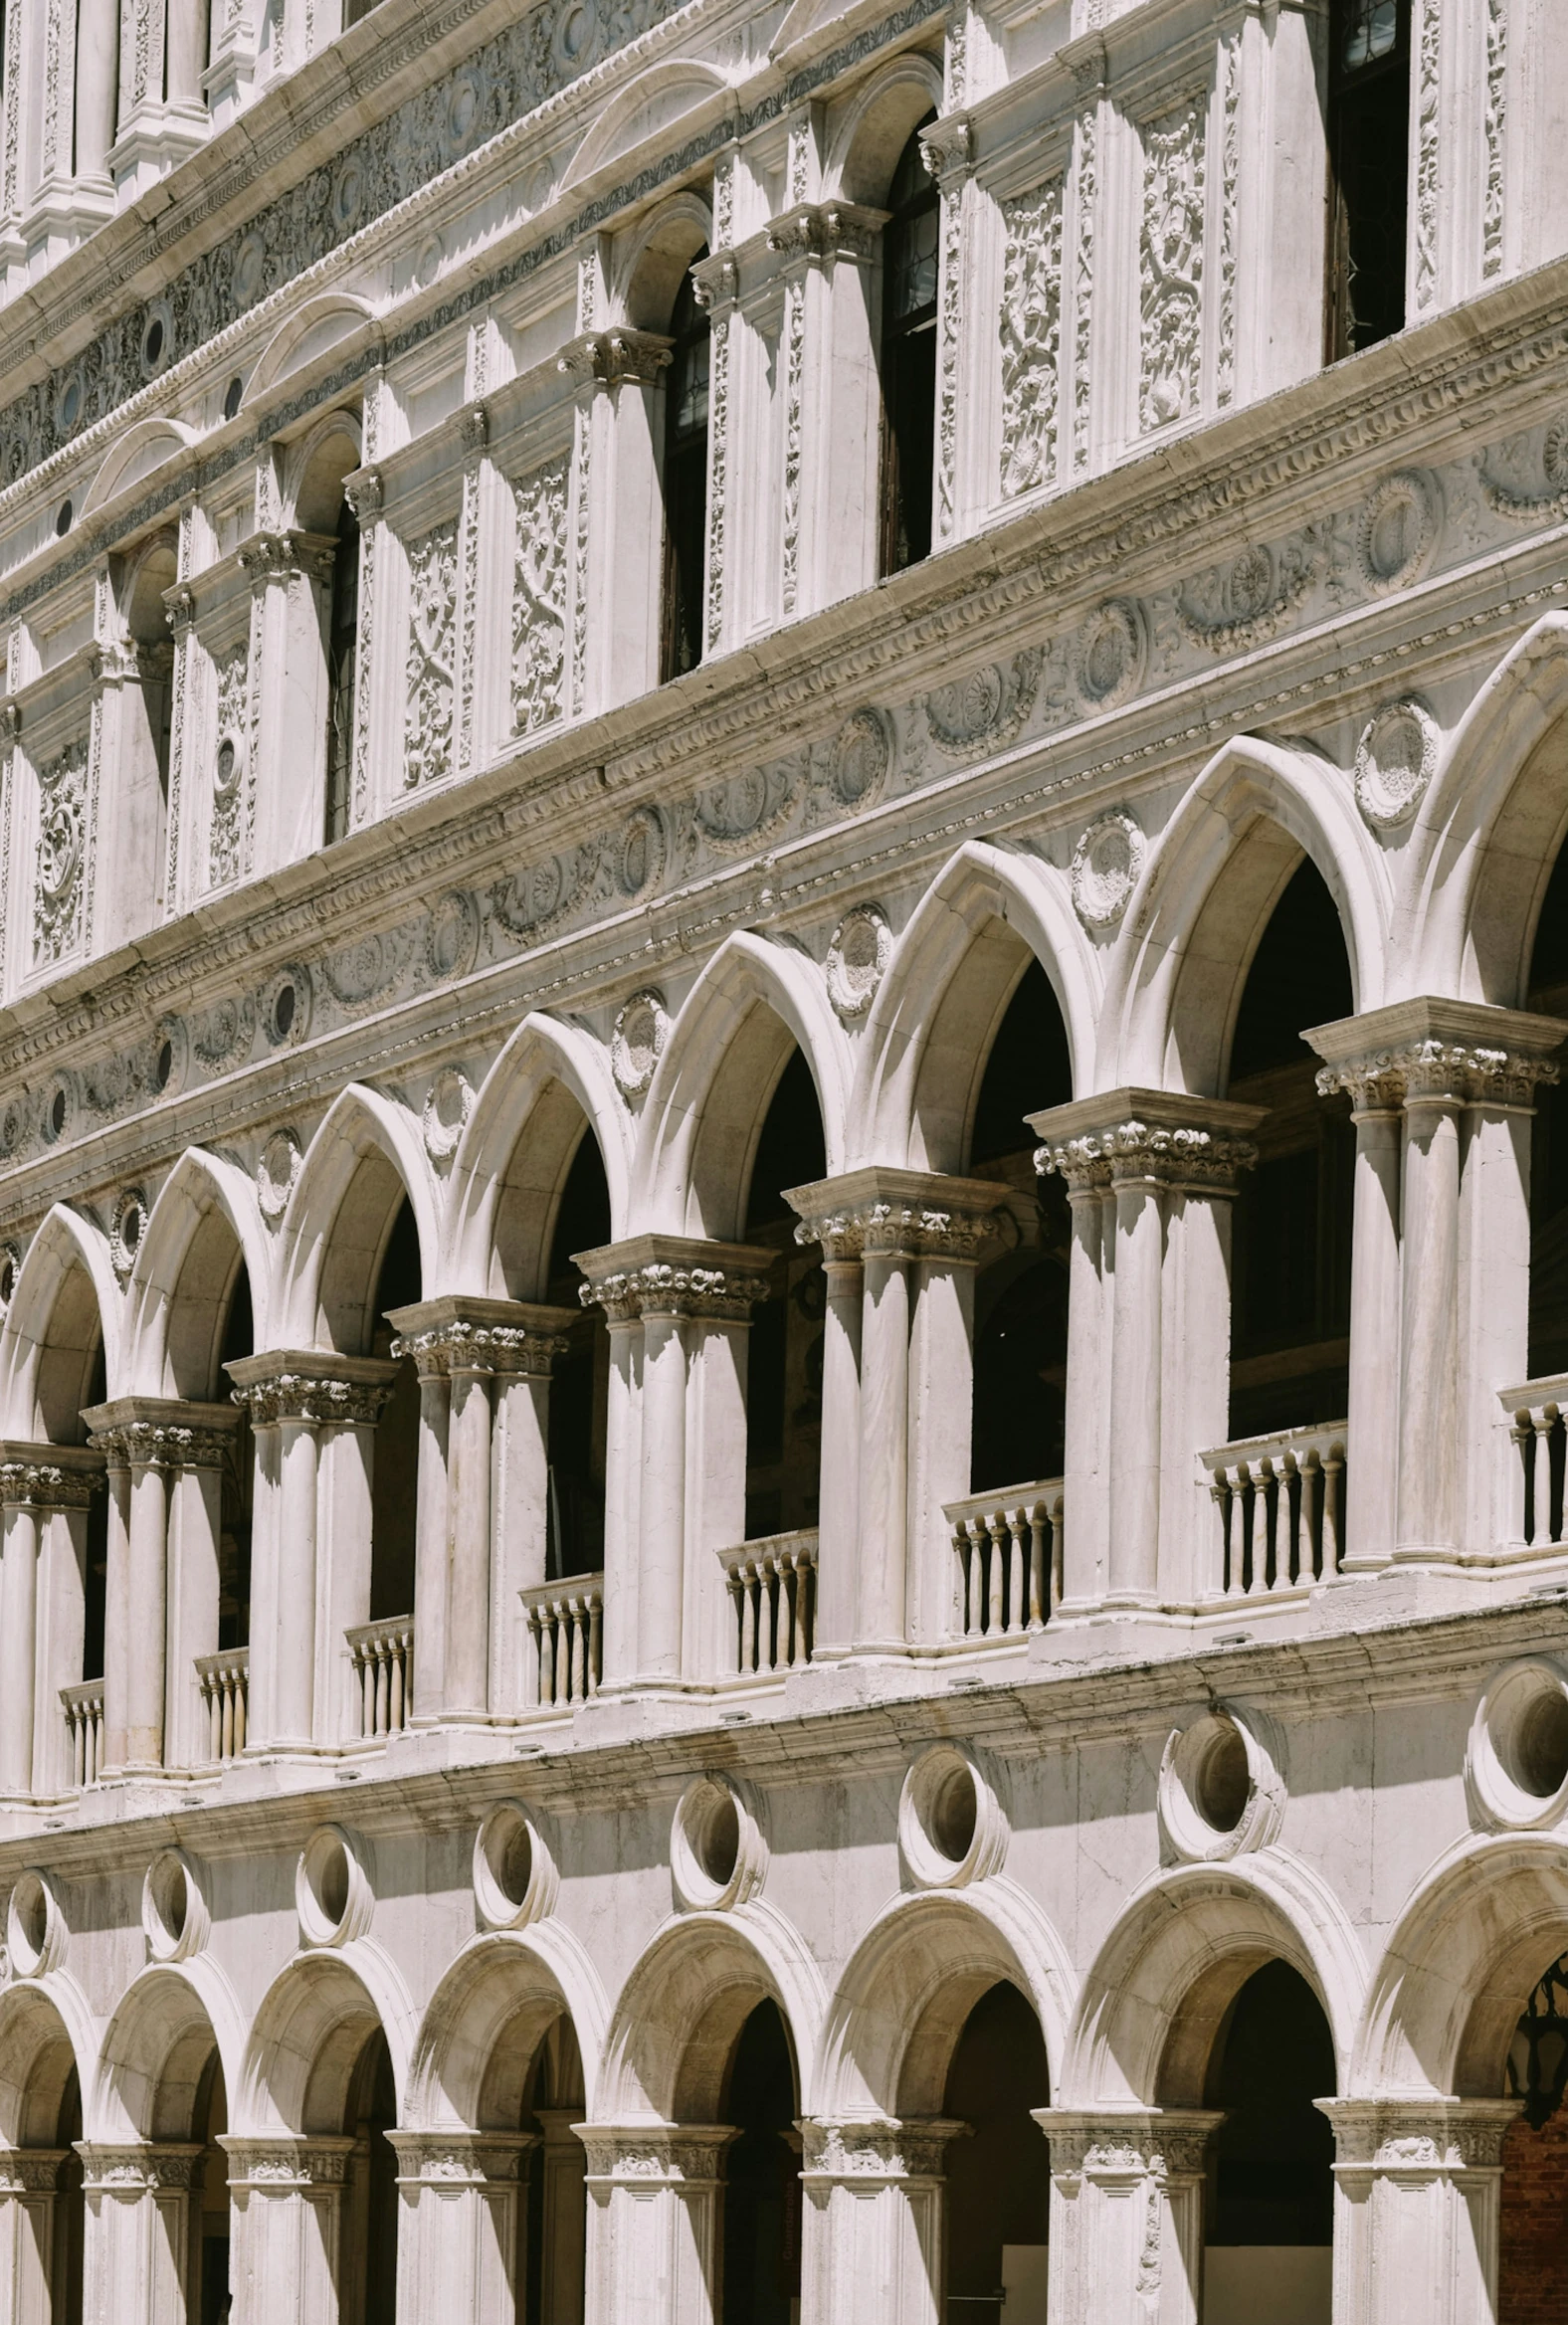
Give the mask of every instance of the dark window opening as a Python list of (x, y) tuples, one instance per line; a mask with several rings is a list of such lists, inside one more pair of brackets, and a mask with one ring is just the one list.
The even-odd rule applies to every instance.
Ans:
[[(665, 522), (661, 679), (665, 681), (696, 667), (702, 658), (706, 535), (710, 339), (708, 315), (697, 302), (689, 273), (686, 274), (676, 300), (670, 326), (674, 342), (665, 376), (664, 454), (662, 472)], [(707, 255), (705, 247), (696, 253), (692, 265)]]
[[(550, 1387), (547, 1429), (548, 1496), (547, 1578), (600, 1572), (604, 1556), (604, 1509), (610, 1343), (604, 1312), (597, 1304), (580, 1312), (568, 1335), (568, 1351), (556, 1364)], [(546, 1296), (552, 1306), (577, 1309), (581, 1277), (570, 1256), (602, 1247), (611, 1240), (610, 1198), (599, 1145), (591, 1130), (584, 1131), (567, 1176), (558, 1208), (549, 1262)]]
[(724, 2116), (740, 2133), (727, 2152), (723, 2206), (723, 2290), (720, 2325), (789, 2325), (798, 2312), (801, 2288), (801, 2182), (794, 2065), (784, 2023), (776, 2005), (766, 2000), (749, 2015), (736, 2043)]
[(773, 1250), (767, 1296), (754, 1307), (747, 1356), (747, 1433), (746, 1539), (752, 1540), (816, 1525), (819, 1507), (826, 1278), (819, 1247), (794, 1243), (795, 1212), (783, 1201), (783, 1189), (812, 1183), (826, 1176), (825, 1140), (816, 1089), (804, 1056), (797, 1048), (783, 1070), (763, 1122), (752, 1172), (745, 1229), (746, 1242)]
[(1329, 207), (1327, 317), (1327, 360), (1334, 361), (1396, 334), (1405, 324), (1411, 16), (1410, 0), (1334, 0), (1328, 84)]
[(1061, 1010), (1043, 966), (1031, 960), (997, 1028), (977, 1093), (970, 1144), (970, 1172), (1008, 1188), (1017, 1235), (987, 1244), (975, 1288), (971, 1492), (1059, 1477), (1064, 1463), (1068, 1297), (1071, 1219), (1064, 1182), (1038, 1176), (1033, 1160), (1037, 1141), (1024, 1116), (1071, 1100), (1071, 1062)]
[(348, 833), (350, 817), (357, 648), (360, 529), (353, 508), (345, 496), (339, 512), (331, 576), (327, 647), (327, 713), (326, 732), (325, 843), (330, 844)]
[(191, 2228), (196, 2248), (196, 2325), (226, 2325), (230, 2315), (230, 2203), (227, 2154), (218, 2143), (228, 2128), (225, 2084), (220, 2061), (214, 2051), (200, 2080), (191, 2136), (205, 2148), (193, 2177)]
[(378, 2029), (368, 2040), (353, 2073), (345, 2130), (355, 2144), (348, 2160), (348, 2183), (344, 2192), (344, 2254), (342, 2314), (344, 2325), (395, 2325), (397, 2302), (398, 2158), (386, 2133), (397, 2125), (395, 2082), (386, 2036)]
[[(85, 1570), (83, 1578), (85, 1623), (81, 1678), (98, 1680), (104, 1675), (108, 1523), (108, 1493), (106, 1488), (95, 1492), (90, 1500), (85, 1529)], [(100, 1337), (95, 1352), (86, 1407), (90, 1410), (106, 1400), (106, 1371), (103, 1345)]]
[[(412, 1357), (401, 1358), (391, 1394), (381, 1412), (376, 1431), (372, 1484), (371, 1622), (415, 1613), (415, 1558), (421, 1390)], [(383, 1359), (391, 1355), (392, 1328), (386, 1319), (389, 1311), (417, 1303), (423, 1296), (419, 1238), (412, 1207), (405, 1197), (399, 1209), (382, 1259), (373, 1307), (374, 1335), (370, 1353)]]
[(887, 197), (890, 216), (883, 230), (881, 352), (882, 447), (881, 571), (887, 575), (925, 559), (931, 548), (935, 423), (939, 211), (938, 189), (927, 168), (918, 133), (936, 118), (933, 108), (911, 134), (898, 161)]
[[(217, 1644), (220, 1652), (249, 1645), (254, 1467), (254, 1437), (248, 1409), (242, 1406), (223, 1474), (219, 1559), (219, 1628)], [(226, 1382), (228, 1376), (221, 1367), (255, 1353), (252, 1299), (247, 1268), (242, 1266), (230, 1299), (221, 1353), (219, 1379)]]
[(1348, 1398), (1351, 1230), (1354, 1181), (1354, 1135), (1348, 1098), (1320, 1099), (1315, 1088), (1316, 1056), (1300, 1038), (1301, 1029), (1347, 1017), (1353, 1008), (1349, 963), (1337, 910), (1316, 867), (1304, 859), (1275, 905), (1247, 977), (1233, 1037), (1229, 1097), (1270, 1109), (1254, 1137), (1260, 1156), (1256, 1169), (1242, 1173), (1233, 1212), (1233, 1281), (1230, 1431), (1234, 1440), (1344, 1419)]
[(51, 2279), (52, 2294), (51, 2325), (84, 2325), (85, 2222), (84, 2164), (76, 2145), (85, 2135), (78, 2068), (71, 2066), (61, 2104), (56, 2145), (65, 2153), (56, 2177)]
[(954, 2325), (997, 2325), (1008, 2316), (1045, 2317), (1050, 2182), (1050, 2148), (1031, 2111), (1050, 2104), (1048, 2058), (1037, 2016), (1016, 1988), (1004, 1982), (992, 1987), (973, 2007), (958, 2038), (946, 2081), (942, 2115), (969, 2127), (968, 2135), (954, 2140), (946, 2153), (946, 2238), (948, 2315)]
[(1315, 2101), (1335, 2095), (1336, 2081), (1332, 2041), (1321, 2004), (1297, 1971), (1276, 1960), (1255, 1972), (1234, 2000), (1215, 2044), (1206, 2103), (1227, 2113), (1210, 2146), (1207, 2175), (1206, 2243), (1209, 2247), (1273, 2247), (1271, 2267), (1327, 2288), (1323, 2263), (1294, 2258), (1304, 2249), (1332, 2246), (1334, 2132)]
[(1568, 1956), (1551, 1966), (1531, 1995), (1510, 2044), (1502, 2095), (1523, 2103), (1519, 2118), (1509, 2126), (1503, 2140), (1498, 2231), (1497, 2325), (1531, 2325), (1568, 2315), (1568, 2110), (1562, 2103), (1568, 2079)]

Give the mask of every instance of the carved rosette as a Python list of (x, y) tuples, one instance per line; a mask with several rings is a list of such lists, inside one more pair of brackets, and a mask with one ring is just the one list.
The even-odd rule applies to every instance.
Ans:
[(824, 962), (824, 972), (830, 1003), (843, 1023), (852, 1024), (867, 1014), (885, 974), (892, 950), (892, 933), (881, 906), (870, 903), (851, 907), (833, 932)]
[(1382, 706), (1368, 722), (1359, 739), (1354, 762), (1354, 782), (1357, 805), (1364, 820), (1373, 831), (1395, 830), (1413, 819), (1436, 771), (1442, 736), (1433, 714), (1417, 699), (1407, 698)]
[(611, 1037), (611, 1068), (618, 1088), (628, 1104), (647, 1093), (668, 1037), (670, 1021), (663, 994), (651, 987), (629, 997), (617, 1013)]
[(1091, 930), (1109, 930), (1119, 924), (1139, 878), (1147, 851), (1144, 834), (1129, 814), (1120, 810), (1106, 812), (1087, 827), (1078, 843), (1072, 861), (1070, 878), (1075, 907), (1082, 923)]
[(968, 2124), (943, 2118), (899, 2119), (871, 2117), (848, 2119), (805, 2119), (801, 2125), (804, 2147), (802, 2179), (808, 2184), (862, 2187), (938, 2180), (942, 2177), (946, 2151), (953, 2140), (969, 2134)]

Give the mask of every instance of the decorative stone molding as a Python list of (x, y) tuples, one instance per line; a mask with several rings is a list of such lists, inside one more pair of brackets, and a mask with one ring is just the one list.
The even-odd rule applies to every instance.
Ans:
[(984, 665), (932, 689), (918, 700), (932, 741), (951, 758), (1004, 747), (1018, 733), (1034, 706), (1044, 659), (1039, 649), (1027, 649), (1005, 664)]
[(1456, 2172), (1500, 2172), (1502, 2142), (1522, 2103), (1513, 2099), (1484, 2100), (1438, 2097), (1400, 2099), (1320, 2099), (1314, 2103), (1331, 2122), (1336, 2138), (1336, 2173), (1364, 2172), (1421, 2182)]
[(967, 2123), (941, 2118), (896, 2119), (882, 2117), (846, 2118), (806, 2118), (801, 2123), (804, 2151), (802, 2178), (807, 2187), (845, 2184), (859, 2188), (942, 2179), (947, 2146), (970, 2132)]
[(197, 1468), (221, 1468), (229, 1454), (239, 1418), (228, 1406), (160, 1398), (124, 1397), (84, 1411), (92, 1447), (105, 1455), (111, 1467), (152, 1468), (168, 1472)]
[(518, 1374), (545, 1379), (568, 1348), (567, 1332), (576, 1319), (574, 1312), (546, 1306), (457, 1294), (448, 1294), (389, 1312), (396, 1333), (391, 1350), (394, 1359), (412, 1358), (421, 1378), (468, 1374)]
[(518, 2181), (526, 2156), (540, 2144), (540, 2134), (482, 2132), (460, 2130), (426, 2131), (391, 2130), (387, 2135), (397, 2154), (399, 2163), (398, 2187), (407, 2189), (431, 2186), (450, 2191), (466, 2188), (480, 2190)]
[(1138, 1182), (1164, 1187), (1232, 1196), (1241, 1172), (1257, 1163), (1257, 1148), (1248, 1134), (1258, 1126), (1264, 1110), (1181, 1093), (1148, 1090), (1128, 1086), (1025, 1118), (1045, 1140), (1034, 1156), (1038, 1173), (1062, 1175), (1072, 1195)]
[(828, 751), (828, 782), (837, 804), (850, 811), (875, 804), (881, 795), (892, 763), (892, 744), (886, 716), (871, 707), (861, 707), (843, 722)]
[(588, 332), (567, 343), (557, 356), (558, 371), (585, 383), (615, 388), (627, 383), (652, 386), (671, 359), (673, 342), (668, 336), (621, 326), (608, 331)]
[(1220, 1862), (1265, 1847), (1278, 1836), (1287, 1795), (1280, 1769), (1282, 1746), (1275, 1724), (1258, 1711), (1219, 1703), (1168, 1736), (1161, 1760), (1157, 1796), (1163, 1861)]
[(1189, 97), (1143, 126), (1142, 219), (1139, 248), (1140, 301), (1140, 422), (1146, 432), (1193, 414), (1201, 399), (1208, 92)]
[(131, 1273), (147, 1221), (148, 1207), (144, 1191), (138, 1186), (123, 1189), (115, 1202), (110, 1224), (109, 1245), (111, 1263), (117, 1278), (123, 1284)]
[(587, 2183), (590, 2189), (623, 2185), (640, 2191), (662, 2186), (714, 2187), (720, 2182), (723, 2153), (739, 2134), (732, 2128), (720, 2126), (681, 2126), (652, 2122), (619, 2125), (584, 2124), (576, 2127), (587, 2154)]
[(1113, 809), (1095, 819), (1080, 836), (1073, 856), (1070, 874), (1074, 904), (1080, 920), (1091, 931), (1108, 930), (1119, 925), (1142, 871), (1147, 845), (1144, 834), (1128, 812)]
[(130, 2199), (165, 2190), (188, 2190), (193, 2187), (206, 2148), (200, 2143), (134, 2142), (112, 2143), (82, 2141), (77, 2151), (83, 2159), (84, 2185), (89, 2192)]
[(617, 1012), (611, 1038), (611, 1067), (618, 1089), (628, 1102), (646, 1094), (668, 1038), (670, 1021), (663, 993), (653, 988), (646, 988), (628, 998)]
[(881, 232), (888, 213), (844, 202), (822, 204), (800, 203), (773, 220), (766, 229), (767, 249), (782, 261), (785, 269), (845, 259), (857, 264), (870, 264), (878, 256)]
[(103, 1454), (96, 1450), (35, 1445), (22, 1441), (0, 1441), (0, 1507), (27, 1506), (42, 1510), (86, 1509), (104, 1482)]
[(1096, 2109), (1045, 2108), (1031, 2111), (1050, 2142), (1052, 2176), (1061, 2181), (1088, 2180), (1122, 2185), (1141, 2180), (1191, 2179), (1203, 2174), (1209, 2141), (1225, 2119), (1223, 2112), (1203, 2110), (1148, 2109), (1133, 2106)]
[(1441, 732), (1430, 710), (1413, 697), (1382, 706), (1362, 730), (1353, 764), (1356, 802), (1364, 821), (1374, 831), (1394, 830), (1408, 823), (1414, 816), (1435, 774), (1441, 747)]
[(73, 2151), (64, 2149), (28, 2148), (0, 2148), (0, 2197), (12, 2198), (54, 2193), (57, 2187), (60, 2167)]
[(438, 1166), (448, 1162), (457, 1149), (474, 1104), (475, 1090), (466, 1073), (460, 1067), (444, 1067), (432, 1080), (422, 1111), (422, 1133), (427, 1153)]
[(1116, 599), (1101, 605), (1085, 620), (1073, 640), (1069, 655), (1074, 686), (1085, 709), (1091, 713), (1113, 709), (1132, 694), (1142, 680), (1145, 661), (1145, 626), (1138, 607), (1130, 600)]
[(374, 1426), (392, 1390), (396, 1364), (375, 1359), (325, 1355), (317, 1351), (282, 1350), (232, 1361), (227, 1368), (234, 1383), (233, 1402), (247, 1409), (254, 1427), (266, 1427), (288, 1421), (317, 1426)]
[(964, 1888), (1003, 1869), (1011, 1834), (997, 1773), (985, 1758), (971, 1748), (942, 1743), (931, 1745), (914, 1760), (903, 1779), (898, 1812), (899, 1848), (905, 1869), (915, 1887), (926, 1889)]
[(647, 1234), (573, 1257), (587, 1279), (578, 1293), (584, 1306), (601, 1305), (611, 1322), (626, 1322), (651, 1315), (718, 1321), (748, 1322), (752, 1305), (765, 1296), (773, 1253), (758, 1248), (656, 1234)]
[(455, 520), (437, 526), (408, 547), (410, 623), (405, 665), (405, 720), (401, 781), (409, 789), (443, 779), (453, 771), (457, 679), (459, 583), (458, 524)]
[(228, 2158), (230, 2185), (267, 2195), (309, 2192), (312, 2188), (343, 2186), (356, 2143), (349, 2137), (294, 2136), (283, 2134), (253, 2136), (232, 2134), (220, 2134), (218, 2142)]
[(881, 986), (890, 959), (893, 939), (885, 914), (877, 903), (854, 906), (840, 921), (831, 938), (823, 966), (829, 1001), (842, 1022), (850, 1024), (865, 1016)]
[(921, 1259), (976, 1260), (982, 1245), (1000, 1231), (1000, 1191), (995, 1183), (870, 1165), (838, 1178), (784, 1191), (785, 1198), (800, 1215), (794, 1238), (799, 1245), (820, 1244), (827, 1259), (886, 1258), (912, 1261)]
[(301, 1147), (296, 1132), (286, 1126), (275, 1130), (267, 1140), (257, 1165), (256, 1180), (260, 1208), (269, 1225), (276, 1227), (283, 1218), (302, 1163)]
[(1537, 1086), (1557, 1083), (1560, 1070), (1553, 1055), (1568, 1034), (1560, 1020), (1440, 997), (1420, 997), (1307, 1031), (1304, 1036), (1325, 1062), (1315, 1077), (1319, 1095), (1349, 1093), (1357, 1114), (1425, 1104), (1531, 1111)]
[(33, 929), (33, 963), (36, 969), (59, 964), (75, 953), (83, 939), (87, 900), (90, 809), (89, 742), (85, 736), (38, 770), (38, 812)]
[(564, 455), (512, 485), (515, 529), (511, 611), (511, 718), (514, 732), (530, 733), (564, 715), (570, 462)]
[(1442, 523), (1442, 506), (1435, 482), (1423, 473), (1409, 471), (1385, 479), (1364, 501), (1357, 521), (1356, 546), (1361, 573), (1367, 586), (1380, 595), (1407, 587), (1421, 576), (1436, 546)]

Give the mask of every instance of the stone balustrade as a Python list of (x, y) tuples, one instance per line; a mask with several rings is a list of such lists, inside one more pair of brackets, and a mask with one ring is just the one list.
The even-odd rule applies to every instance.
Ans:
[(249, 1694), (249, 1647), (239, 1647), (197, 1657), (195, 1666), (202, 1700), (210, 1719), (209, 1761), (215, 1763), (237, 1758), (245, 1749)]
[(742, 1676), (770, 1676), (807, 1665), (811, 1657), (814, 1639), (818, 1535), (816, 1529), (802, 1529), (758, 1539), (719, 1553), (734, 1610), (735, 1670)]
[(412, 1615), (387, 1618), (351, 1629), (345, 1634), (361, 1706), (360, 1734), (366, 1739), (378, 1739), (405, 1730), (411, 1716), (414, 1646), (414, 1621)]
[(944, 1505), (956, 1560), (954, 1629), (964, 1641), (1018, 1639), (1042, 1628), (1062, 1599), (1064, 1580), (1064, 1482), (1059, 1478), (997, 1489)]
[(1568, 1445), (1568, 1374), (1543, 1378), (1499, 1393), (1513, 1452), (1510, 1463), (1508, 1532), (1511, 1541), (1539, 1550), (1561, 1544), (1564, 1537), (1565, 1449)]
[(1303, 1593), (1340, 1571), (1344, 1555), (1344, 1500), (1346, 1476), (1346, 1423), (1336, 1423), (1242, 1441), (1200, 1454), (1199, 1465), (1219, 1512), (1218, 1570), (1211, 1588), (1225, 1600), (1279, 1599)]
[(525, 1701), (529, 1708), (563, 1708), (582, 1703), (597, 1693), (602, 1675), (602, 1637), (604, 1602), (603, 1572), (550, 1582), (520, 1592), (529, 1643), (525, 1680)]
[(63, 1687), (59, 1690), (67, 1734), (69, 1780), (78, 1791), (98, 1781), (104, 1762), (104, 1689), (101, 1677)]

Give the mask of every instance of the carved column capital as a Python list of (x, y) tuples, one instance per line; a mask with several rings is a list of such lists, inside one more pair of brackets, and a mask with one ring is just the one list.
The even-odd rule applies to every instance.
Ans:
[(249, 575), (253, 590), (262, 589), (272, 582), (288, 583), (302, 574), (321, 582), (330, 577), (337, 544), (328, 537), (292, 529), (273, 531), (258, 531), (242, 543), (237, 553), (240, 566)]
[(785, 1191), (785, 1198), (801, 1217), (794, 1236), (800, 1245), (820, 1244), (828, 1260), (881, 1258), (910, 1260), (944, 1259), (961, 1262), (977, 1259), (982, 1246), (999, 1232), (1004, 1190), (993, 1182), (873, 1165), (827, 1180)]
[(801, 2124), (804, 2146), (802, 2178), (807, 2185), (845, 2185), (859, 2189), (941, 2178), (947, 2149), (954, 2139), (970, 2135), (969, 2124), (944, 2118), (807, 2118)]
[(667, 335), (643, 331), (621, 324), (611, 329), (587, 332), (568, 342), (557, 355), (558, 370), (584, 383), (614, 387), (628, 381), (651, 386), (670, 361), (674, 341)]
[(389, 1312), (397, 1336), (392, 1345), (393, 1358), (411, 1357), (422, 1379), (458, 1373), (506, 1374), (547, 1377), (568, 1346), (567, 1334), (577, 1319), (575, 1312), (536, 1304), (459, 1295), (446, 1295)]
[(1190, 2179), (1202, 2175), (1208, 2143), (1225, 2118), (1223, 2110), (1149, 2109), (1132, 2106), (1094, 2109), (1044, 2108), (1031, 2111), (1050, 2142), (1052, 2175), (1059, 2179), (1088, 2179), (1109, 2186), (1147, 2180)]
[(355, 2143), (347, 2137), (313, 2137), (280, 2134), (265, 2136), (219, 2134), (218, 2143), (228, 2158), (230, 2187), (243, 2187), (255, 2193), (286, 2195), (317, 2187), (343, 2185)]
[(399, 2160), (399, 2188), (480, 2189), (518, 2181), (525, 2156), (540, 2144), (539, 2134), (508, 2134), (467, 2131), (391, 2131), (387, 2134)]
[(281, 1350), (232, 1361), (226, 1368), (235, 1384), (232, 1401), (248, 1410), (256, 1427), (291, 1421), (320, 1426), (345, 1425), (374, 1426), (391, 1392), (397, 1368), (392, 1361), (341, 1356), (319, 1351)]
[(767, 1273), (775, 1255), (764, 1249), (654, 1233), (572, 1257), (587, 1279), (579, 1292), (584, 1306), (600, 1305), (613, 1323), (654, 1316), (739, 1322), (748, 1321), (752, 1304), (767, 1294)]
[(102, 1453), (93, 1448), (73, 1448), (0, 1440), (0, 1507), (29, 1506), (40, 1510), (85, 1509), (103, 1482), (105, 1465)]
[(920, 132), (920, 142), (928, 170), (945, 192), (971, 176), (975, 165), (975, 145), (972, 121), (967, 113), (960, 111), (942, 117)]
[(739, 299), (739, 271), (738, 254), (732, 249), (718, 249), (689, 269), (696, 304), (710, 314), (722, 313), (733, 307)]
[(384, 503), (384, 479), (381, 471), (374, 467), (365, 467), (344, 480), (344, 492), (361, 527), (367, 527), (380, 516)]
[(239, 1422), (231, 1406), (160, 1398), (124, 1397), (85, 1411), (93, 1448), (106, 1453), (113, 1464), (169, 1470), (222, 1466)]
[(1568, 1034), (1563, 1022), (1535, 1014), (1435, 997), (1421, 997), (1309, 1030), (1302, 1036), (1325, 1062), (1316, 1078), (1319, 1094), (1349, 1093), (1356, 1115), (1393, 1112), (1410, 1106), (1484, 1107), (1505, 1111), (1533, 1111), (1537, 1086), (1558, 1082), (1560, 1070), (1554, 1055)]
[(1038, 1173), (1064, 1176), (1071, 1194), (1135, 1184), (1231, 1196), (1241, 1172), (1257, 1163), (1257, 1148), (1249, 1135), (1264, 1118), (1265, 1109), (1182, 1093), (1127, 1086), (1025, 1117), (1043, 1141), (1034, 1158)]
[(1406, 2099), (1325, 2099), (1315, 2102), (1334, 2127), (1337, 2175), (1364, 2173), (1418, 2183), (1461, 2172), (1500, 2172), (1502, 2143), (1508, 2128), (1521, 2112), (1522, 2102), (1513, 2099), (1479, 2100), (1438, 2096)]
[(646, 2122), (614, 2125), (580, 2124), (574, 2127), (586, 2150), (588, 2186), (605, 2188), (619, 2186), (641, 2191), (665, 2187), (713, 2187), (721, 2181), (724, 2152), (739, 2135), (732, 2126), (692, 2126)]
[(160, 2189), (190, 2190), (206, 2149), (199, 2143), (98, 2142), (80, 2141), (75, 2144), (84, 2166), (84, 2185), (88, 2192), (134, 2200)]
[(890, 213), (841, 201), (817, 204), (804, 202), (781, 214), (766, 229), (767, 249), (783, 262), (785, 271), (844, 258), (856, 264), (870, 264), (877, 256), (881, 231)]

